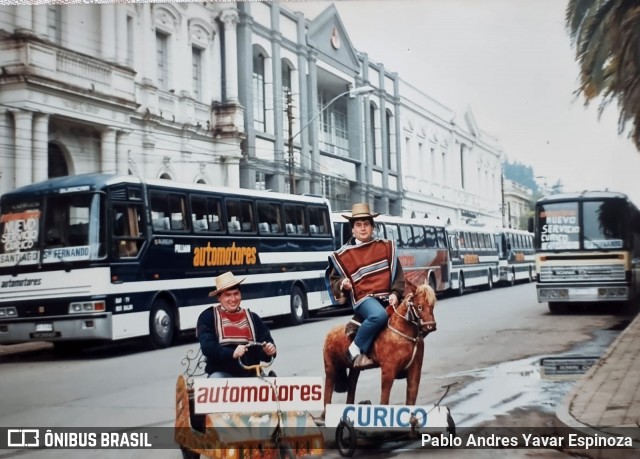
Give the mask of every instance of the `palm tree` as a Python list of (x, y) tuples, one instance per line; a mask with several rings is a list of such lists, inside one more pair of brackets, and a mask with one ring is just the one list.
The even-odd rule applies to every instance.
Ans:
[(640, 151), (640, 47), (640, 0), (568, 0), (565, 20), (576, 54), (576, 58), (580, 67), (580, 83), (577, 92), (585, 98), (585, 105), (600, 96), (599, 113), (612, 101), (616, 100), (619, 108), (618, 129), (620, 133), (624, 132), (627, 122), (632, 121), (633, 128), (630, 134), (636, 146)]

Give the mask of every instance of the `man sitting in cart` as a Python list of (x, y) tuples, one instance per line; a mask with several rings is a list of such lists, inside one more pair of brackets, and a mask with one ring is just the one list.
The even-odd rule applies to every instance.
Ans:
[[(255, 376), (255, 371), (246, 369), (241, 366), (238, 360), (247, 353), (249, 348), (248, 344), (254, 342), (262, 343), (257, 356), (250, 355), (244, 358), (258, 358), (262, 361), (268, 361), (276, 356), (276, 347), (269, 329), (258, 315), (246, 309), (241, 308), (241, 292), (240, 285), (245, 279), (235, 277), (232, 272), (226, 272), (215, 278), (216, 290), (209, 293), (210, 297), (217, 296), (219, 303), (203, 311), (198, 318), (196, 332), (202, 352), (206, 359), (205, 372), (212, 378), (248, 377)], [(252, 361), (248, 364), (254, 364), (258, 362)]]

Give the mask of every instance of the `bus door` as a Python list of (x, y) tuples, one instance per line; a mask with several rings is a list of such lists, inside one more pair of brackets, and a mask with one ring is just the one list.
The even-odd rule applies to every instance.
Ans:
[(145, 245), (147, 235), (142, 197), (142, 188), (138, 185), (128, 185), (111, 190), (111, 238), (112, 242), (111, 247), (111, 254), (114, 260), (130, 261), (133, 259), (138, 258)]

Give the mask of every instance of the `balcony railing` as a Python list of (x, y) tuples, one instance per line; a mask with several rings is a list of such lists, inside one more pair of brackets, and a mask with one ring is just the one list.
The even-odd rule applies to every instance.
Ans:
[(42, 78), (58, 84), (66, 88), (73, 87), (77, 89), (129, 100), (134, 100), (135, 96), (134, 71), (122, 66), (106, 62), (84, 54), (61, 48), (52, 43), (33, 37), (22, 37), (20, 39), (6, 38), (0, 41), (0, 65), (6, 75), (23, 75)]

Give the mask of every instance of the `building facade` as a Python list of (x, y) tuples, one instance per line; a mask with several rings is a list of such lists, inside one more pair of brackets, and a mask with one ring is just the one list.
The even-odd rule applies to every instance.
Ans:
[(454, 222), (496, 223), (500, 221), (500, 149), (495, 140), (479, 129), (470, 110), (460, 116), (354, 47), (333, 4), (312, 20), (278, 2), (210, 2), (79, 5), (0, 6), (0, 136), (3, 140), (4, 167), (0, 179), (0, 193), (47, 177), (96, 171), (124, 173), (189, 182), (322, 195), (328, 198), (335, 209), (348, 209), (354, 201), (367, 201), (379, 212), (409, 216), (433, 216)]
[(528, 225), (527, 220), (532, 214), (533, 204), (533, 190), (512, 180), (504, 179), (504, 201), (503, 216), (504, 226), (517, 229), (526, 230)]
[(0, 6), (0, 136), (3, 140), (3, 172), (0, 181), (0, 193), (53, 176), (101, 171), (164, 178), (175, 180), (239, 186), (240, 144), (244, 137), (244, 114), (238, 99), (235, 33), (238, 15), (235, 10), (222, 8), (225, 4), (206, 3), (142, 4), (62, 5), (61, 4)]

